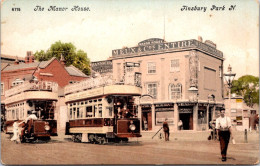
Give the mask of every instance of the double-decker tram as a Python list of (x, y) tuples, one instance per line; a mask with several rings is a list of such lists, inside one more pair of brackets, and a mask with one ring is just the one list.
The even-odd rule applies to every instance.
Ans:
[(69, 85), (65, 87), (65, 101), (68, 107), (69, 122), (66, 123), (66, 135), (72, 135), (72, 140), (76, 142), (87, 142), (103, 144), (109, 142), (128, 141), (128, 137), (141, 137), (140, 130), (140, 119), (137, 118), (137, 107), (135, 103), (135, 97), (141, 95), (141, 88), (136, 85), (117, 84), (107, 77), (99, 77), (82, 81), (78, 83)]
[[(45, 140), (49, 140), (51, 136), (57, 136), (57, 122), (54, 116), (54, 111), (56, 102), (58, 99), (58, 95), (57, 91), (58, 87), (57, 83), (52, 82), (40, 81), (33, 81), (27, 82), (27, 81), (22, 84), (16, 86), (10, 89), (5, 92), (6, 121), (4, 125), (4, 132), (11, 135), (14, 134), (14, 128), (18, 128), (18, 137), (21, 142), (25, 142), (44, 139)], [(14, 126), (14, 122), (18, 124), (18, 126)]]

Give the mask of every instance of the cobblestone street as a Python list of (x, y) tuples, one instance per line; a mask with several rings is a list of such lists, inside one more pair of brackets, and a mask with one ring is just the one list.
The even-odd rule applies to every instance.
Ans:
[(143, 133), (143, 137), (138, 139), (131, 139), (129, 143), (123, 143), (100, 145), (85, 143), (75, 143), (70, 141), (69, 136), (65, 136), (61, 134), (57, 137), (52, 137), (51, 141), (47, 143), (31, 143), (17, 144), (10, 141), (8, 136), (3, 133), (1, 135), (1, 158), (2, 164), (14, 165), (21, 164), (42, 164), (40, 165), (49, 164), (255, 164), (259, 162), (259, 137), (258, 133), (248, 133), (248, 143), (244, 143), (243, 133), (235, 133), (236, 145), (230, 144), (229, 145), (227, 162), (222, 162), (220, 156), (219, 141), (207, 141), (208, 132), (192, 133), (182, 133), (180, 132), (171, 134), (170, 140), (169, 142), (165, 142), (157, 137), (151, 140), (151, 136), (155, 133)]

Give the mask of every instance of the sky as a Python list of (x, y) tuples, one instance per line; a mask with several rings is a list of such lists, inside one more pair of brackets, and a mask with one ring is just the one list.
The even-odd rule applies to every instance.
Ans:
[[(141, 41), (151, 38), (164, 38), (168, 42), (196, 39), (200, 36), (205, 40), (210, 40), (217, 44), (217, 49), (223, 52), (225, 60), (224, 63), (224, 73), (230, 63), (237, 78), (247, 74), (259, 76), (259, 2), (256, 0), (239, 1), (235, 0), (168, 0), (161, 1), (157, 0), (134, 0), (130, 1), (126, 0), (61, 0), (1, 0), (1, 54), (5, 54), (22, 57), (26, 57), (26, 51), (32, 51), (47, 50), (51, 45), (57, 41), (73, 43), (77, 48), (86, 52), (91, 61), (96, 61), (105, 60), (112, 55), (112, 50), (116, 49), (120, 49), (125, 46), (130, 47), (134, 47)], [(207, 7), (206, 11), (182, 10), (183, 6), (194, 7)], [(67, 7), (67, 11), (48, 11), (49, 6), (63, 7)], [(70, 11), (74, 6), (88, 7), (91, 11)], [(226, 6), (224, 10), (210, 10), (213, 4), (218, 7)], [(45, 9), (42, 11), (33, 11), (38, 5)], [(12, 8), (20, 8), (20, 11), (12, 11)], [(235, 6), (234, 10), (228, 10), (231, 5)]]

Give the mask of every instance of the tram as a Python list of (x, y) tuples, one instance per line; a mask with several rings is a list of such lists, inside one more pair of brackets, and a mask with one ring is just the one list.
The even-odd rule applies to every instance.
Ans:
[(141, 87), (136, 85), (117, 84), (113, 82), (111, 78), (103, 76), (105, 77), (94, 78), (88, 79), (65, 87), (65, 101), (68, 107), (69, 120), (66, 124), (66, 135), (71, 135), (74, 142), (86, 142), (102, 144), (110, 142), (128, 141), (128, 138), (133, 137), (141, 137), (140, 130), (140, 119), (137, 118), (137, 107), (135, 102), (135, 98), (141, 95)]
[[(57, 121), (55, 120), (54, 111), (56, 103), (58, 99), (58, 87), (57, 83), (52, 82), (40, 81), (27, 81), (22, 84), (16, 86), (6, 91), (5, 93), (6, 121), (4, 125), (4, 133), (12, 135), (13, 133), (13, 125), (15, 121), (19, 124), (18, 129), (18, 134), (21, 142), (25, 142), (39, 140), (49, 140), (51, 136), (57, 136)], [(33, 119), (28, 118), (33, 112), (37, 117)]]

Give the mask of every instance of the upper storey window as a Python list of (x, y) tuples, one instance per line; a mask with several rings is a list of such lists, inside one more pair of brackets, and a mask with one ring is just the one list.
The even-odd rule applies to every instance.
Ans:
[(179, 59), (173, 59), (175, 60), (171, 60), (170, 69), (171, 72), (176, 72), (180, 71)]
[(154, 62), (148, 62), (148, 74), (151, 74), (156, 73), (156, 63)]

